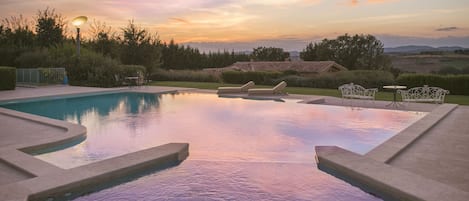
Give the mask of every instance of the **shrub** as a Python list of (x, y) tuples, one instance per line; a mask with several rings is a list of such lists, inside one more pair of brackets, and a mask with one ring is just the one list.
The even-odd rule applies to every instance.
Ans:
[(227, 72), (222, 72), (222, 78), (224, 82), (228, 83), (241, 84), (245, 83), (249, 81), (253, 81), (257, 84), (265, 84), (269, 85), (274, 83), (274, 80), (280, 78), (283, 74), (279, 72), (269, 72), (255, 71), (251, 72), (231, 71), (225, 71)]
[(283, 72), (283, 73), (285, 76), (290, 75), (300, 75), (300, 73), (298, 71), (294, 70), (286, 70), (284, 71)]
[(422, 86), (427, 85), (436, 87), (440, 87), (444, 89), (449, 90), (451, 94), (458, 95), (469, 95), (469, 74), (459, 75), (446, 75), (424, 74), (403, 74), (398, 77), (396, 81), (398, 84), (407, 86), (409, 88)]
[(0, 66), (0, 90), (14, 90), (16, 85), (16, 68), (12, 67), (6, 67)]
[(274, 83), (278, 82), (282, 80), (286, 81), (289, 86), (307, 87), (320, 88), (338, 88), (340, 85), (352, 82), (363, 86), (367, 88), (378, 88), (384, 85), (388, 85), (393, 83), (394, 81), (393, 75), (391, 73), (384, 71), (358, 70), (353, 71), (344, 71), (332, 73), (328, 73), (315, 75), (310, 77), (292, 76), (288, 76), (284, 77), (274, 80)]
[(15, 59), (16, 66), (19, 68), (31, 68), (48, 67), (52, 67), (51, 64), (49, 54), (47, 50), (43, 49), (36, 49), (38, 50), (29, 51), (22, 53), (19, 57)]
[(27, 50), (25, 48), (13, 47), (0, 47), (0, 66), (16, 66), (15, 60), (24, 52)]
[(159, 70), (155, 70), (151, 77), (152, 80), (165, 81), (185, 81), (206, 82), (220, 82), (220, 78), (219, 75), (213, 72), (204, 71), (184, 70), (167, 70), (157, 69)]
[[(76, 45), (70, 42), (66, 42), (60, 45), (49, 47), (48, 50), (51, 66), (56, 67), (63, 67), (68, 66), (72, 64), (71, 62), (75, 61), (75, 59), (69, 59), (76, 57)], [(82, 55), (93, 54), (84, 46), (82, 46), (80, 51)]]
[(70, 85), (94, 86), (97, 87), (111, 87), (123, 85), (119, 79), (120, 67), (118, 62), (110, 58), (101, 55), (93, 52), (90, 52), (86, 54), (82, 54), (80, 58), (74, 57), (69, 58), (72, 60), (68, 66), (66, 67), (69, 80)]
[(282, 81), (283, 81), (287, 82), (288, 86), (305, 87), (315, 87), (314, 84), (314, 78), (309, 77), (305, 77), (294, 75), (290, 75), (288, 76), (282, 77), (274, 80), (271, 82), (278, 83)]

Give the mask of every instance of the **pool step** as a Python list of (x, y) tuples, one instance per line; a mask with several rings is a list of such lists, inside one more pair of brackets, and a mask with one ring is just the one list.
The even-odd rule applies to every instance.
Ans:
[(117, 182), (130, 180), (133, 176), (151, 172), (148, 170), (156, 170), (176, 165), (187, 158), (189, 144), (185, 143), (170, 143), (164, 145), (112, 158), (82, 166), (66, 170), (43, 175), (16, 183), (12, 186), (0, 186), (0, 192), (8, 194), (8, 189), (14, 188), (23, 193), (23, 199), (17, 199), (21, 196), (11, 194), (11, 198), (18, 200), (69, 200), (80, 195), (98, 190), (101, 188), (108, 187)]
[(466, 201), (469, 197), (469, 193), (439, 182), (424, 177), (410, 172), (384, 163), (343, 149), (335, 146), (316, 146), (316, 157), (319, 169), (361, 188), (365, 191), (376, 195), (386, 200), (442, 201), (440, 200)]

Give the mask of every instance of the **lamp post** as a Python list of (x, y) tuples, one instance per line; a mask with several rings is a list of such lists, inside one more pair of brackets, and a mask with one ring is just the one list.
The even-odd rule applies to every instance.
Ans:
[(80, 57), (80, 26), (85, 23), (86, 23), (87, 19), (87, 17), (85, 16), (78, 16), (72, 20), (72, 24), (77, 28), (77, 56)]

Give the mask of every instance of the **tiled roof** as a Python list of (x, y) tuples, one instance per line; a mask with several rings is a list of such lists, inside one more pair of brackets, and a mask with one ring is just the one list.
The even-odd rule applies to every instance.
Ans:
[[(217, 71), (225, 71), (229, 70), (244, 71), (280, 71), (278, 72), (289, 70), (293, 70), (298, 72), (309, 73), (315, 73), (328, 72), (331, 68), (335, 68), (339, 71), (348, 69), (332, 61), (292, 61), (294, 62), (287, 61), (284, 62), (237, 62), (230, 66), (222, 68), (218, 68)], [(214, 68), (209, 70), (215, 70)]]

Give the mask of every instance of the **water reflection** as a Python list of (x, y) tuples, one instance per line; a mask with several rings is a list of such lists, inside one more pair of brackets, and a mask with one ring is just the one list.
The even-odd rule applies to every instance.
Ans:
[(3, 107), (15, 110), (61, 120), (72, 120), (79, 123), (91, 113), (95, 113), (100, 116), (109, 116), (111, 112), (117, 109), (123, 110), (128, 113), (137, 114), (146, 112), (151, 108), (156, 106), (157, 109), (161, 95), (140, 93), (115, 93), (110, 94), (60, 99), (45, 100), (23, 103), (19, 103), (3, 105), (1, 106)]
[(211, 94), (194, 94), (190, 93), (161, 95), (132, 93), (118, 93), (105, 95), (15, 104), (3, 106), (8, 108), (82, 124), (88, 128), (87, 139), (78, 145), (59, 151), (35, 156), (64, 168), (69, 168), (171, 142), (190, 142), (190, 155), (187, 161), (178, 166), (154, 175), (82, 198), (92, 200), (106, 199), (121, 200), (136, 199), (135, 195), (167, 200), (194, 199), (265, 200), (344, 200), (355, 199), (373, 200), (373, 197), (317, 170), (314, 164), (314, 145), (336, 145), (360, 153), (365, 153), (423, 116), (426, 113), (419, 113), (370, 109), (351, 110), (351, 108), (320, 105), (298, 104), (293, 101), (282, 102), (253, 100), (234, 98), (221, 98)]
[(275, 201), (294, 200), (305, 201), (310, 200), (321, 201), (340, 200), (349, 201), (380, 200), (368, 194), (314, 168), (311, 164), (236, 162), (203, 161), (189, 160), (176, 167), (141, 178), (137, 180), (79, 198), (76, 200), (194, 200), (264, 200)]
[(65, 168), (73, 167), (95, 161), (171, 142), (188, 142), (191, 146), (190, 160), (247, 161), (274, 161), (311, 163), (315, 145), (336, 145), (360, 153), (365, 153), (424, 115), (408, 112), (371, 109), (354, 110), (344, 107), (299, 104), (292, 102), (261, 101), (244, 99), (220, 98), (211, 94), (166, 94), (160, 95), (136, 93), (118, 93), (114, 94), (8, 105), (9, 108), (81, 124), (87, 127), (87, 139), (79, 145), (60, 151), (36, 156)]

